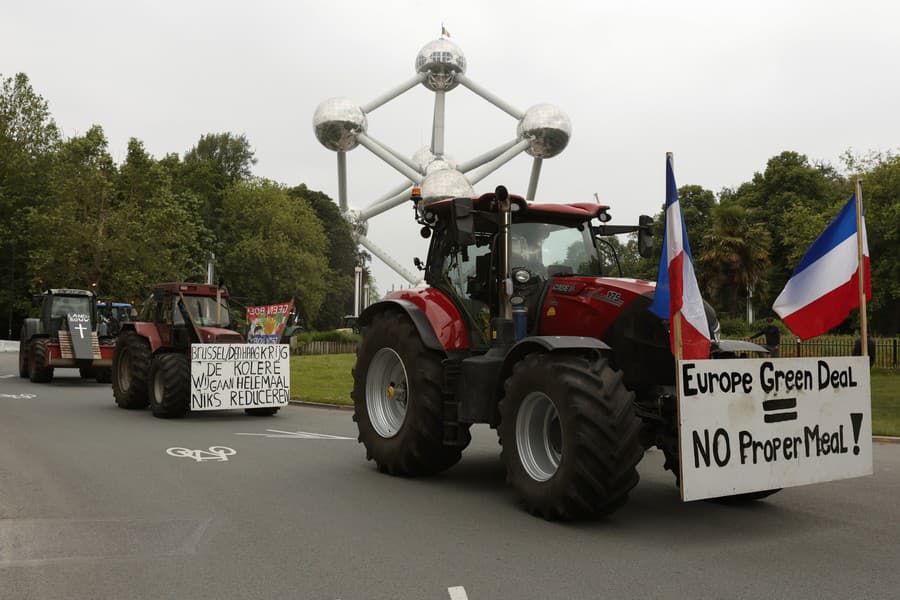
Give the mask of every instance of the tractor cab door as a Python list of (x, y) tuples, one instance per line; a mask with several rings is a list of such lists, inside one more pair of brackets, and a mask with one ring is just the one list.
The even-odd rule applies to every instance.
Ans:
[(453, 301), (466, 321), (472, 349), (487, 349), (490, 344), (490, 330), (491, 318), (497, 314), (498, 302), (498, 287), (493, 249), (495, 245), (497, 225), (476, 213), (474, 221), (474, 233), (470, 244), (460, 244), (453, 240), (446, 229), (439, 229), (433, 237), (425, 277), (429, 284), (445, 293)]

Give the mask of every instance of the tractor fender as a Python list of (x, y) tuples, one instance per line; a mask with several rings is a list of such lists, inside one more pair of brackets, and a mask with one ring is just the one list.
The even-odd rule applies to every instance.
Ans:
[(151, 353), (154, 353), (163, 345), (157, 329), (154, 323), (146, 322), (129, 322), (122, 324), (120, 334), (130, 330), (146, 338), (150, 346)]
[(527, 355), (533, 353), (548, 353), (563, 350), (590, 350), (602, 352), (611, 350), (610, 346), (597, 338), (578, 336), (531, 336), (518, 341), (510, 350), (505, 357), (501, 373), (501, 382), (511, 375), (514, 365)]
[(408, 316), (416, 329), (424, 345), (430, 349), (441, 351), (446, 350), (435, 333), (433, 326), (421, 309), (409, 300), (393, 298), (383, 300), (369, 306), (360, 315), (358, 321), (361, 332), (365, 335), (365, 329), (376, 315), (399, 308)]
[(46, 333), (40, 331), (40, 319), (36, 318), (26, 318), (23, 322), (22, 328), (20, 336), (20, 340), (28, 342), (36, 336), (47, 337)]

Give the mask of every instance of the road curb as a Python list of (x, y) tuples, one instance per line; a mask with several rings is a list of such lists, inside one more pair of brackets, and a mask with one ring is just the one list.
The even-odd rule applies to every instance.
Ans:
[(19, 348), (19, 342), (12, 340), (0, 340), (0, 352), (17, 352)]
[(339, 410), (352, 411), (354, 407), (352, 406), (335, 404), (314, 402), (290, 399), (289, 403), (294, 405), (315, 407), (319, 407), (334, 410)]
[(881, 443), (894, 444), (900, 444), (900, 437), (884, 436), (873, 436), (873, 442)]

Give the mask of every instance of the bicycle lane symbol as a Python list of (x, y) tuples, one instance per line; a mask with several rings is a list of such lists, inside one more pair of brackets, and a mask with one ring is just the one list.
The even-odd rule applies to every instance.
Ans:
[(168, 448), (165, 452), (169, 455), (178, 458), (190, 458), (198, 462), (208, 461), (223, 462), (228, 462), (228, 457), (236, 454), (236, 450), (223, 446), (212, 446), (205, 450), (199, 449), (195, 450), (179, 447)]

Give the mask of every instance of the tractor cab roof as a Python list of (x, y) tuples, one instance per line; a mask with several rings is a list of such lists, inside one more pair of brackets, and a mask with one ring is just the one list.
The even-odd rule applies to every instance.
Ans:
[(219, 289), (223, 297), (228, 295), (227, 290), (212, 284), (177, 282), (168, 282), (155, 285), (153, 290), (158, 290), (175, 294), (181, 293), (187, 296), (210, 296), (215, 297)]
[[(581, 202), (564, 204), (528, 202), (519, 195), (509, 194), (511, 207), (513, 221), (560, 222), (582, 222), (597, 218), (604, 222), (609, 220), (607, 212), (610, 206), (588, 202)], [(497, 212), (496, 194), (492, 192), (466, 199), (471, 200), (474, 210), (488, 212)], [(424, 207), (424, 211), (433, 210), (437, 212), (442, 212), (449, 209), (454, 200), (446, 199), (434, 202)]]
[(43, 293), (47, 294), (63, 296), (93, 296), (93, 292), (88, 290), (73, 289), (65, 288), (58, 288), (54, 289), (50, 289)]

